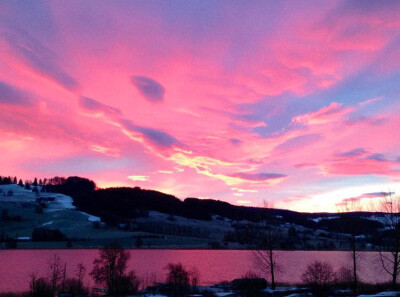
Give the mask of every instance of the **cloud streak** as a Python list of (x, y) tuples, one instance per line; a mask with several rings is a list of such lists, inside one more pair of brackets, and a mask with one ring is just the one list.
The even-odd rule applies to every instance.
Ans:
[(31, 99), (32, 95), (31, 95), (27, 92), (19, 89), (4, 82), (0, 81), (0, 104), (12, 105), (32, 107), (33, 106), (33, 102)]
[(97, 113), (98, 112), (107, 115), (119, 115), (122, 113), (119, 109), (103, 104), (97, 100), (86, 97), (82, 97), (79, 99), (79, 103), (82, 108), (89, 111)]
[(127, 130), (131, 132), (138, 133), (143, 137), (153, 144), (159, 147), (168, 148), (175, 146), (182, 146), (181, 142), (169, 134), (161, 130), (141, 126), (133, 124), (130, 120), (121, 120), (122, 126)]

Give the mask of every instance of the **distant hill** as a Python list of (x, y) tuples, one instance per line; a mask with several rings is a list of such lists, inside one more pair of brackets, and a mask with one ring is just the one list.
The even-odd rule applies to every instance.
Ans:
[(383, 227), (382, 222), (366, 219), (373, 214), (368, 212), (347, 213), (339, 215), (335, 213), (303, 213), (282, 209), (250, 207), (233, 205), (226, 202), (210, 199), (187, 198), (183, 201), (172, 195), (152, 190), (147, 190), (137, 187), (133, 188), (123, 187), (117, 188), (97, 189), (94, 182), (84, 178), (76, 177), (68, 177), (63, 184), (46, 186), (48, 191), (55, 191), (72, 197), (77, 208), (89, 214), (101, 217), (103, 221), (111, 225), (131, 219), (146, 216), (149, 211), (154, 211), (199, 220), (211, 220), (213, 214), (236, 221), (246, 220), (252, 222), (267, 221), (274, 224), (290, 223), (313, 229), (321, 229), (334, 232), (348, 233), (352, 226), (357, 226), (355, 233), (360, 234), (366, 233), (373, 234), (379, 229)]
[[(0, 247), (8, 244), (9, 240), (18, 240), (18, 246), (27, 248), (44, 247), (63, 247), (63, 240), (41, 243), (34, 235), (39, 231), (46, 236), (59, 229), (71, 245), (81, 247), (98, 247), (112, 239), (118, 240), (128, 247), (140, 247), (144, 243), (147, 247), (198, 248), (251, 248), (255, 248), (261, 244), (267, 228), (273, 229), (278, 238), (276, 248), (285, 249), (320, 249), (324, 250), (347, 249), (349, 245), (349, 238), (356, 236), (360, 250), (373, 250), (378, 248), (384, 238), (389, 236), (385, 214), (366, 212), (342, 213), (303, 213), (281, 209), (249, 207), (233, 205), (227, 202), (210, 199), (187, 198), (183, 201), (174, 196), (157, 191), (126, 187), (99, 189), (92, 180), (75, 176), (66, 178), (56, 177), (23, 184), (14, 182), (17, 178), (3, 177), (0, 184)], [(33, 237), (31, 241), (25, 239)]]

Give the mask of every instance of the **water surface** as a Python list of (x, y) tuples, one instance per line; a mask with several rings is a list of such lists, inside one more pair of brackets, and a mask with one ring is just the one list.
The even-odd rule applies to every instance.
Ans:
[[(200, 284), (205, 285), (214, 284), (226, 280), (231, 280), (242, 276), (249, 271), (259, 272), (254, 262), (254, 257), (251, 251), (241, 250), (135, 250), (130, 250), (131, 258), (128, 265), (130, 269), (134, 269), (139, 277), (147, 283), (157, 280), (162, 281), (165, 277), (166, 272), (164, 268), (170, 262), (174, 263), (181, 262), (189, 270), (196, 267), (200, 274)], [(77, 263), (83, 263), (87, 269), (85, 283), (92, 286), (93, 282), (89, 274), (93, 266), (93, 261), (98, 255), (98, 249), (66, 249), (64, 250), (0, 250), (0, 292), (15, 291), (25, 291), (29, 289), (30, 274), (36, 273), (40, 276), (47, 276), (48, 264), (50, 257), (56, 254), (61, 258), (62, 263), (67, 263), (67, 275), (73, 277)], [(301, 275), (308, 264), (316, 260), (330, 262), (337, 271), (343, 266), (351, 268), (351, 259), (350, 252), (336, 251), (277, 251), (275, 258), (278, 266), (277, 281), (295, 284), (301, 282)], [(372, 252), (360, 252), (359, 259), (359, 274), (361, 280), (371, 283), (389, 281), (389, 276), (383, 270), (380, 263), (378, 253)]]

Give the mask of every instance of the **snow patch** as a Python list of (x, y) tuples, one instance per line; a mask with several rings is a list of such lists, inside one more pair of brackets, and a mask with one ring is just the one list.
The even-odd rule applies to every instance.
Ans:
[(320, 217), (309, 219), (311, 220), (318, 223), (319, 222), (322, 220), (327, 219), (325, 220), (336, 219), (340, 217), (338, 216), (332, 216), (328, 217)]
[(78, 211), (82, 214), (88, 217), (87, 220), (90, 222), (99, 222), (101, 221), (100, 217), (94, 216), (84, 212), (80, 211)]

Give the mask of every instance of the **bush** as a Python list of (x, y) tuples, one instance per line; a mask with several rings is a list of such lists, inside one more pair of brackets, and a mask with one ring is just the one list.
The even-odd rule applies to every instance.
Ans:
[(6, 240), (6, 248), (11, 249), (16, 249), (17, 247), (17, 240), (13, 238), (8, 237)]
[(327, 296), (331, 290), (334, 283), (336, 279), (336, 275), (331, 264), (324, 262), (316, 261), (306, 267), (306, 271), (302, 275), (302, 279), (304, 283), (308, 285), (316, 296)]
[(311, 264), (307, 266), (306, 271), (302, 274), (302, 278), (303, 282), (309, 285), (327, 285), (331, 284), (335, 281), (336, 275), (331, 264), (324, 262), (316, 261)]
[(127, 273), (125, 271), (127, 267), (126, 263), (129, 260), (130, 254), (116, 243), (111, 243), (99, 250), (99, 258), (96, 258), (93, 263), (94, 267), (90, 274), (96, 283), (103, 286), (106, 286), (110, 295), (115, 296), (120, 296), (137, 293), (139, 282), (133, 270)]
[(189, 272), (185, 269), (181, 263), (173, 264), (174, 263), (170, 263), (165, 267), (168, 271), (166, 279), (166, 283), (167, 283), (171, 286), (172, 292), (169, 293), (175, 297), (184, 296), (188, 293), (189, 289), (190, 281), (190, 277)]
[(340, 283), (349, 287), (352, 283), (354, 279), (353, 272), (352, 270), (346, 267), (341, 267), (337, 273), (337, 281)]
[(8, 221), (9, 219), (9, 214), (7, 209), (2, 209), (2, 220), (4, 221)]
[(32, 241), (62, 241), (66, 240), (66, 236), (58, 229), (42, 228), (35, 228), (32, 233)]
[(37, 279), (33, 276), (30, 285), (30, 296), (33, 297), (53, 297), (53, 294), (51, 286), (46, 280), (47, 279), (41, 278)]
[(71, 279), (66, 279), (64, 293), (73, 295), (74, 296), (84, 295), (88, 295), (89, 293), (88, 289), (83, 286), (82, 282), (75, 278), (69, 278)]
[(27, 293), (18, 293), (8, 292), (6, 293), (0, 293), (0, 297), (23, 297), (27, 295)]
[(137, 248), (141, 248), (142, 247), (144, 242), (142, 238), (140, 237), (139, 236), (136, 240), (135, 245)]
[(250, 291), (248, 290), (254, 291), (258, 291), (266, 288), (267, 286), (267, 281), (263, 278), (244, 278), (240, 279), (236, 279), (232, 281), (232, 287), (234, 290), (245, 291)]
[(221, 249), (222, 247), (221, 243), (218, 241), (210, 241), (212, 242), (208, 242), (208, 246), (212, 249)]
[(205, 297), (216, 297), (219, 295), (216, 295), (216, 293), (208, 289), (204, 290), (201, 293), (202, 296)]
[(9, 197), (13, 196), (13, 194), (14, 194), (12, 190), (8, 190), (7, 193), (8, 198)]
[(40, 214), (44, 213), (43, 212), (43, 207), (40, 205), (36, 205), (35, 208), (35, 213)]

